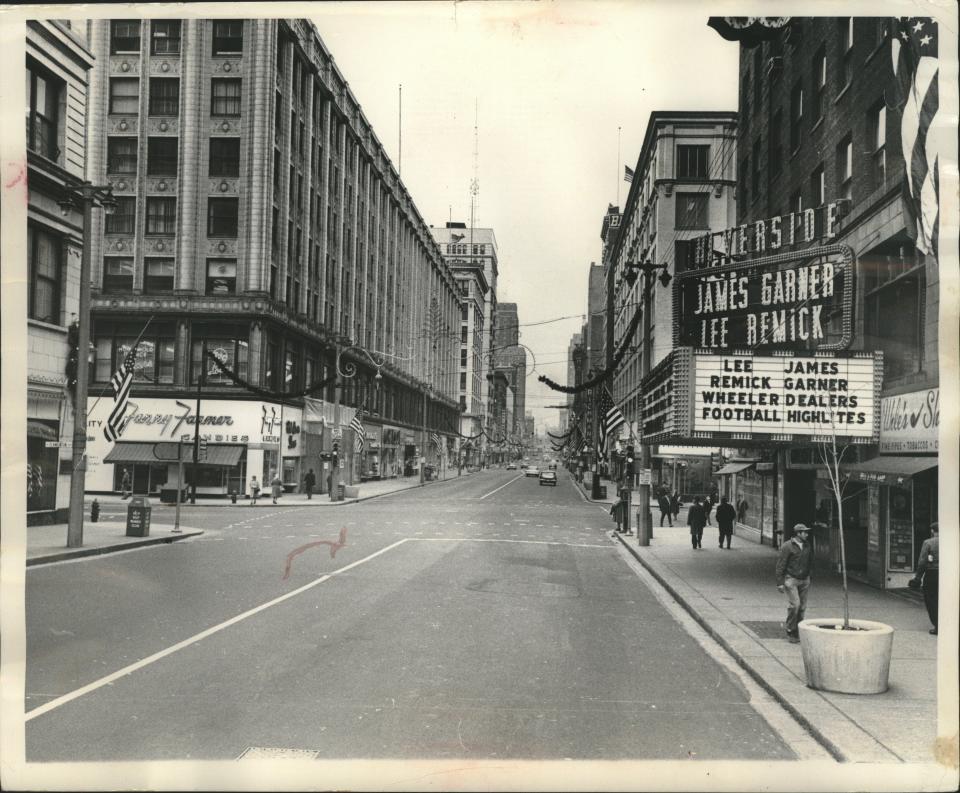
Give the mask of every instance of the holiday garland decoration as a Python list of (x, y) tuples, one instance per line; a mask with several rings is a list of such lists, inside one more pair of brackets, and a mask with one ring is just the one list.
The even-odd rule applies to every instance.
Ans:
[(248, 382), (236, 374), (217, 358), (213, 353), (208, 351), (205, 356), (210, 359), (226, 377), (236, 385), (240, 386), (264, 398), (273, 400), (299, 398), (313, 394), (334, 383), (337, 378), (335, 374), (330, 377), (315, 383), (298, 392), (286, 392), (280, 393), (258, 387)]
[(623, 340), (612, 361), (610, 366), (591, 379), (576, 386), (562, 386), (544, 375), (539, 376), (538, 380), (544, 383), (552, 390), (570, 394), (583, 392), (610, 378), (623, 359), (642, 316), (642, 305), (636, 311), (627, 330)]

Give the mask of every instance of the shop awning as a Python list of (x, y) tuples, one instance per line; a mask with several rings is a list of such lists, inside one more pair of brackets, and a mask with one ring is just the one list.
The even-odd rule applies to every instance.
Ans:
[(726, 475), (738, 473), (753, 466), (755, 464), (752, 460), (747, 462), (734, 462), (728, 463), (720, 469), (713, 473), (713, 476)]
[(841, 465), (841, 470), (854, 481), (869, 482), (890, 485), (902, 485), (908, 483), (912, 476), (938, 466), (938, 457), (903, 457), (888, 455), (881, 455), (868, 461), (846, 465)]
[[(169, 442), (130, 442), (118, 441), (104, 459), (104, 463), (142, 463), (177, 462), (177, 444)], [(235, 466), (239, 461), (245, 447), (241, 445), (207, 444), (207, 459), (200, 464), (225, 467)], [(184, 462), (192, 461), (192, 444), (183, 444)]]
[(35, 437), (53, 441), (58, 440), (57, 430), (40, 421), (27, 419), (27, 433), (28, 437)]

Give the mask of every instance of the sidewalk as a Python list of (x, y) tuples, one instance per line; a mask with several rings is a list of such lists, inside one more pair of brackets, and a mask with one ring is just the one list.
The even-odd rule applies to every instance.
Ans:
[[(358, 496), (346, 497), (340, 501), (331, 501), (329, 493), (314, 493), (310, 499), (305, 493), (284, 493), (274, 505), (269, 488), (262, 489), (256, 505), (251, 505), (248, 493), (238, 495), (236, 505), (227, 497), (207, 497), (201, 494), (193, 504), (188, 499), (182, 503), (182, 507), (255, 508), (268, 507), (338, 507), (400, 491), (465, 478), (473, 473), (465, 469), (460, 477), (454, 468), (442, 476), (421, 484), (417, 476), (395, 478), (379, 480), (369, 480), (353, 486), (358, 490)], [(95, 497), (102, 507), (120, 505), (125, 509), (130, 502), (113, 493), (108, 495), (86, 496), (87, 510)], [(155, 509), (174, 510), (175, 504), (161, 503), (158, 497), (150, 497), (151, 506)]]
[[(32, 566), (70, 559), (87, 557), (176, 541), (202, 534), (203, 530), (181, 526), (181, 532), (173, 532), (175, 504), (162, 504), (158, 498), (151, 498), (151, 526), (147, 537), (126, 537), (126, 509), (130, 502), (116, 495), (85, 497), (85, 516), (83, 528), (83, 545), (79, 548), (66, 548), (67, 524), (31, 526), (26, 529), (26, 565)], [(366, 481), (358, 486), (358, 496), (335, 502), (331, 501), (328, 494), (314, 494), (311, 500), (304, 494), (284, 494), (275, 506), (269, 494), (261, 496), (256, 505), (251, 505), (248, 498), (239, 498), (235, 505), (225, 498), (198, 498), (196, 504), (183, 503), (180, 508), (215, 507), (222, 508), (337, 507), (421, 486), (418, 477)], [(440, 479), (424, 482), (425, 486), (469, 476), (466, 470), (459, 478), (455, 469)], [(89, 519), (91, 506), (95, 498), (100, 503), (102, 518), (97, 523)]]
[[(734, 536), (731, 550), (719, 550), (716, 525), (705, 527), (703, 550), (692, 550), (683, 508), (673, 528), (655, 526), (650, 546), (638, 547), (636, 536), (614, 535), (725, 650), (839, 760), (855, 762), (935, 762), (936, 721), (937, 637), (928, 634), (930, 624), (921, 601), (851, 581), (848, 585), (851, 617), (884, 622), (895, 629), (888, 691), (879, 695), (848, 695), (816, 691), (807, 687), (800, 647), (787, 641), (781, 625), (786, 613), (786, 599), (775, 589), (774, 572), (777, 554), (773, 548)], [(842, 592), (840, 575), (829, 571), (815, 570), (806, 617), (810, 618), (842, 616)]]
[(26, 565), (30, 566), (121, 551), (141, 547), (172, 542), (203, 534), (203, 530), (181, 526), (181, 532), (173, 533), (173, 523), (165, 524), (153, 523), (152, 516), (148, 537), (126, 537), (126, 522), (111, 520), (92, 522), (88, 519), (89, 511), (88, 506), (83, 527), (83, 545), (78, 548), (66, 548), (67, 524), (56, 524), (26, 527)]

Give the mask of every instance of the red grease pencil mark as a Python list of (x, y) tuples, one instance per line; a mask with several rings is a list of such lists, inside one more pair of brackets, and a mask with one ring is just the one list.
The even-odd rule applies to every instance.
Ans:
[(10, 181), (5, 183), (6, 189), (11, 189), (19, 183), (22, 182), (26, 183), (27, 168), (25, 164), (21, 162), (8, 162), (8, 165), (16, 169), (16, 173)]
[(295, 549), (288, 554), (284, 574), (281, 580), (286, 580), (289, 575), (293, 558), (310, 548), (322, 545), (328, 545), (330, 548), (330, 557), (334, 558), (338, 550), (346, 545), (346, 540), (347, 530), (345, 527), (340, 530), (338, 541), (321, 540), (305, 544)]

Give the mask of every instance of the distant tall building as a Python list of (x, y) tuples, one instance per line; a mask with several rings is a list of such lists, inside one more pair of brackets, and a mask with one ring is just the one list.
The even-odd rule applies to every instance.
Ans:
[(82, 183), (85, 174), (86, 144), (83, 126), (88, 110), (88, 73), (94, 62), (81, 30), (74, 29), (68, 21), (28, 20), (26, 26), (26, 172), (22, 174), (24, 192), (28, 195), (26, 240), (27, 282), (27, 446), (26, 497), (28, 525), (67, 521), (72, 460), (70, 448), (58, 449), (55, 443), (71, 441), (73, 433), (73, 394), (67, 383), (66, 367), (70, 350), (70, 327), (78, 315), (83, 218), (77, 209), (63, 213), (58, 205), (68, 186)]
[(497, 343), (494, 358), (496, 367), (503, 370), (507, 375), (514, 394), (513, 414), (515, 418), (514, 425), (511, 430), (514, 435), (521, 436), (523, 432), (522, 419), (525, 414), (525, 388), (527, 357), (525, 348), (519, 345), (520, 332), (517, 303), (500, 303), (497, 307), (495, 325), (497, 332)]
[(499, 266), (496, 237), (492, 228), (468, 228), (463, 222), (449, 222), (443, 227), (430, 227), (430, 231), (456, 281), (458, 287), (460, 320), (459, 327), (458, 401), (461, 412), (460, 425), (460, 457), (466, 465), (478, 465), (482, 461), (487, 442), (485, 437), (475, 437), (488, 428), (493, 383), (487, 377), (493, 371), (492, 348), (493, 328), (497, 306), (496, 287)]
[[(604, 369), (606, 364), (605, 354), (606, 346), (605, 334), (606, 322), (606, 296), (607, 292), (604, 266), (591, 262), (588, 277), (588, 313), (587, 322), (588, 336), (586, 340), (588, 352), (588, 367), (598, 371)], [(612, 216), (608, 215), (604, 222), (604, 227)], [(612, 217), (619, 218), (619, 214)]]
[[(583, 333), (576, 333), (572, 335), (568, 345), (567, 356), (567, 377), (566, 384), (571, 387), (577, 383), (578, 379), (575, 351), (581, 349), (583, 338)], [(565, 433), (572, 422), (575, 411), (574, 408), (576, 398), (574, 394), (566, 394), (566, 400), (567, 408), (560, 411), (561, 419), (561, 425)]]
[[(459, 429), (456, 368), (460, 302), (458, 286), (411, 198), (313, 23), (294, 19), (117, 19), (89, 21), (89, 43), (97, 58), (90, 89), (88, 179), (112, 185), (120, 207), (94, 234), (92, 319), (96, 355), (91, 392), (91, 420), (104, 420), (111, 407), (108, 382), (138, 338), (131, 409), (119, 443), (108, 442), (99, 431), (90, 453), (103, 461), (88, 472), (87, 487), (101, 492), (116, 489), (122, 467), (131, 469), (136, 492), (161, 492), (173, 486), (177, 465), (156, 458), (156, 441), (177, 441), (193, 434), (195, 396), (202, 392), (202, 428), (212, 450), (195, 479), (202, 494), (244, 491), (252, 474), (266, 482), (276, 472), (288, 486), (296, 486), (311, 467), (324, 488), (333, 448), (346, 460), (345, 479), (402, 475), (405, 461), (435, 454), (425, 435), (434, 430), (450, 441)], [(359, 371), (305, 400), (304, 389), (334, 374), (338, 353)], [(359, 409), (367, 443), (356, 455), (348, 422)], [(208, 356), (212, 357), (266, 395), (238, 386)], [(380, 370), (370, 360), (376, 351), (389, 356)]]

